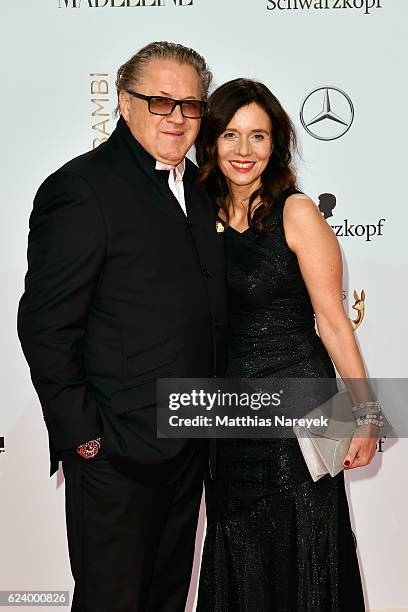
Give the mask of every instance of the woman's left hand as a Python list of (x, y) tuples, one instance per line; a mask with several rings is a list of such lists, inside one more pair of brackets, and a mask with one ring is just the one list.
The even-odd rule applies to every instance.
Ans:
[(343, 464), (345, 470), (368, 465), (372, 460), (375, 454), (377, 441), (379, 433), (379, 428), (375, 425), (370, 424), (358, 427), (352, 439), (349, 450), (344, 460)]

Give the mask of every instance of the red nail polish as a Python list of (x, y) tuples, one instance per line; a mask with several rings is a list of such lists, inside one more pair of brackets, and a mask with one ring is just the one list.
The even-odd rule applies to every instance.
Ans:
[(350, 465), (350, 461), (346, 460), (344, 462), (344, 466), (347, 467)]

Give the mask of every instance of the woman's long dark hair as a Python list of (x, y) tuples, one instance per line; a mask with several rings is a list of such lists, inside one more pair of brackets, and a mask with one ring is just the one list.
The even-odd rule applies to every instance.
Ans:
[[(251, 194), (248, 207), (248, 225), (256, 232), (262, 234), (267, 233), (263, 220), (276, 203), (281, 193), (287, 188), (296, 186), (296, 175), (292, 163), (292, 152), (297, 149), (296, 135), (292, 122), (278, 100), (264, 84), (253, 80), (240, 78), (227, 82), (215, 90), (209, 98), (208, 107), (196, 143), (196, 155), (199, 168), (198, 182), (204, 184), (210, 196), (224, 212), (228, 223), (229, 214), (226, 200), (229, 192), (226, 180), (218, 166), (217, 139), (224, 131), (236, 112), (242, 107), (255, 103), (266, 112), (271, 121), (273, 150), (267, 166), (261, 176), (261, 187)], [(252, 216), (252, 206), (259, 197), (263, 205), (256, 207)]]

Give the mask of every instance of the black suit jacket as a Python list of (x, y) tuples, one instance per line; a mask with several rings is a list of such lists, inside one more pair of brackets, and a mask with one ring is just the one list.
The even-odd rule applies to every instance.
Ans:
[(30, 221), (28, 248), (28, 270), (18, 316), (18, 332), (42, 406), (50, 440), (52, 474), (61, 450), (72, 448), (102, 433), (107, 450), (141, 464), (164, 464), (180, 454), (185, 442), (157, 439), (155, 404), (157, 377), (207, 377), (223, 375), (226, 349), (225, 288), (222, 235), (216, 232), (213, 208), (203, 189), (195, 185), (196, 167), (187, 159), (184, 180), (187, 218), (167, 185), (168, 173), (155, 170), (155, 161), (133, 137), (125, 121), (121, 118), (111, 138), (96, 149), (69, 162), (45, 180), (36, 195)]

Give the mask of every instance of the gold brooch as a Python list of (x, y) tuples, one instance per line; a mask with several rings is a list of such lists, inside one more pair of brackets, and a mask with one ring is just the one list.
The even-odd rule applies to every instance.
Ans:
[(217, 233), (223, 233), (225, 229), (225, 228), (222, 222), (218, 220), (216, 222), (216, 229)]

